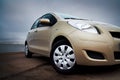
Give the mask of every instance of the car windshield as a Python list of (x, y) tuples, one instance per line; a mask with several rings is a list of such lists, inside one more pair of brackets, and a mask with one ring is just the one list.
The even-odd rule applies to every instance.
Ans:
[(84, 20), (86, 19), (82, 19), (78, 17), (66, 14), (61, 13), (57, 13), (58, 16), (64, 19), (73, 19), (80, 20)]

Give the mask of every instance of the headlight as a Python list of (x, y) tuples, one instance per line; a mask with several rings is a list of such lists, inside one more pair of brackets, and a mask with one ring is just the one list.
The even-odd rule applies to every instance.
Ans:
[(73, 22), (75, 21), (69, 21), (68, 23), (74, 27), (82, 31), (92, 33), (99, 34), (98, 30), (96, 29), (97, 28), (89, 24), (76, 22), (77, 21)]

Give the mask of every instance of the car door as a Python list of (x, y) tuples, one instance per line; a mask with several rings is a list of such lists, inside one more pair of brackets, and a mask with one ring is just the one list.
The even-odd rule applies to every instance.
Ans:
[[(50, 20), (50, 22), (51, 24), (41, 24), (41, 23), (39, 19), (39, 22), (38, 21), (37, 27), (35, 32), (34, 41), (35, 41), (36, 48), (37, 50), (36, 50), (38, 54), (40, 51), (45, 51), (46, 52), (49, 51), (50, 37), (51, 36), (51, 27), (56, 23), (56, 20), (54, 20), (55, 18), (53, 15), (50, 14), (46, 14), (40, 18), (40, 19), (44, 18), (43, 19), (47, 19)], [(54, 21), (53, 20), (54, 20)]]
[(48, 51), (49, 45), (50, 31), (50, 26), (40, 26), (36, 29), (34, 39), (36, 47), (37, 50), (38, 48), (38, 51), (42, 51), (40, 50), (44, 51)]
[(32, 26), (30, 31), (28, 33), (27, 40), (29, 41), (27, 41), (29, 45), (30, 50), (34, 51), (32, 50), (34, 50), (36, 46), (36, 42), (35, 37), (37, 29), (37, 25), (39, 21), (39, 19), (37, 19)]

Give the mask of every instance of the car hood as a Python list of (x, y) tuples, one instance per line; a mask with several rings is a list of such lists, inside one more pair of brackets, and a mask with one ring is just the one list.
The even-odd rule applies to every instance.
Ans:
[(88, 24), (94, 25), (95, 26), (99, 28), (103, 28), (107, 30), (108, 31), (116, 31), (120, 32), (120, 27), (118, 26), (117, 26), (110, 24), (102, 22), (95, 21), (85, 20), (69, 20), (67, 21), (72, 21), (83, 24), (83, 23)]
[(113, 25), (108, 23), (106, 23), (95, 21), (88, 21), (88, 23), (94, 25), (98, 27), (102, 27), (107, 30), (110, 31), (119, 31), (120, 33), (120, 27), (118, 26)]

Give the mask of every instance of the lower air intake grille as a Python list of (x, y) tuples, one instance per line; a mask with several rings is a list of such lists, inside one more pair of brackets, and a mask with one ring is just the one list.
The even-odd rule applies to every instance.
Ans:
[(103, 55), (101, 55), (103, 54), (98, 52), (92, 51), (86, 50), (88, 51), (86, 51), (89, 57), (95, 59), (105, 59)]
[(120, 59), (120, 52), (114, 52), (114, 55), (115, 59)]
[(113, 36), (111, 37), (120, 38), (120, 32), (111, 32), (109, 33)]

